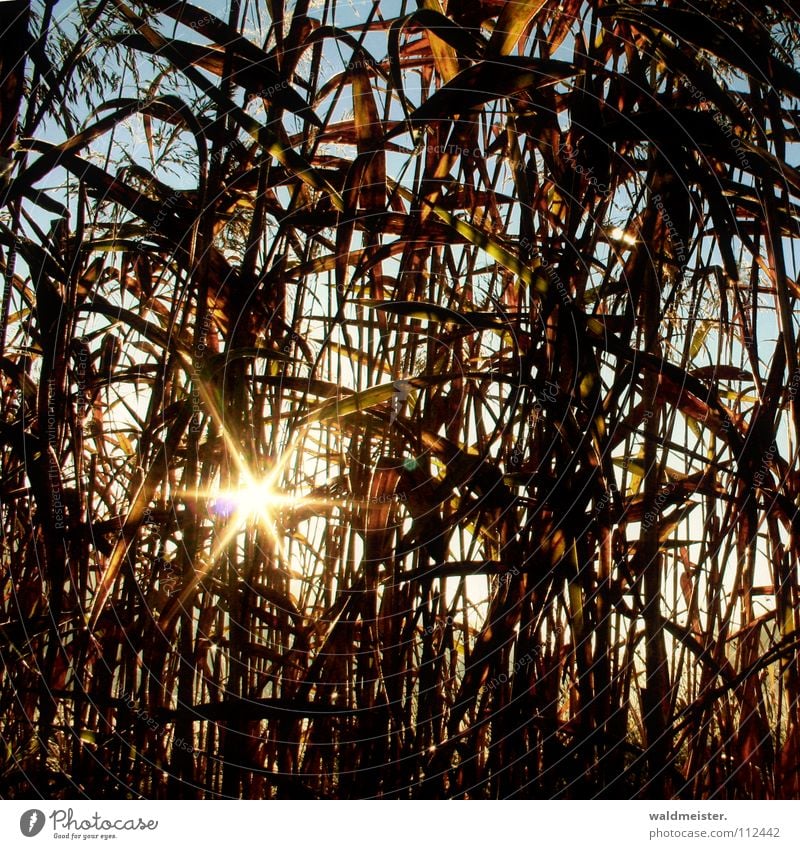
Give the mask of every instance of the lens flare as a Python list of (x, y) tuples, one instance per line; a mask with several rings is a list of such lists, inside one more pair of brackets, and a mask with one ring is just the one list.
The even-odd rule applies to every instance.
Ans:
[(273, 525), (277, 515), (281, 510), (295, 506), (302, 498), (282, 492), (276, 486), (270, 475), (262, 479), (252, 477), (249, 472), (244, 474), (244, 480), (239, 487), (222, 489), (216, 492), (210, 492), (207, 499), (209, 512), (216, 517), (236, 520), (239, 527), (251, 521), (261, 522), (269, 526)]

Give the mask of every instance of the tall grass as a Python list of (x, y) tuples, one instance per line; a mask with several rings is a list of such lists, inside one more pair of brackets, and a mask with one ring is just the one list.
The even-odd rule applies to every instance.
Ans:
[(15, 1), (0, 46), (3, 298), (0, 523), (0, 794), (63, 797), (798, 798), (798, 438), (797, 267), (797, 11), (776, 0), (754, 14), (739, 4), (561, 2), (312, 4), (253, 3), (81, 2), (71, 8)]

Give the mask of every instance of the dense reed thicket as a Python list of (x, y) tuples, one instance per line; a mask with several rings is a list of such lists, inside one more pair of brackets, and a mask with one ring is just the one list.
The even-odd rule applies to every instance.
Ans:
[(115, 0), (15, 0), (4, 4), (0, 50), (0, 242), (2, 266), (0, 441), (0, 796), (13, 797), (797, 798), (800, 794), (800, 685), (798, 613), (800, 382), (798, 343), (798, 7), (770, 0), (754, 13), (742, 2), (526, 0), (336, 2)]

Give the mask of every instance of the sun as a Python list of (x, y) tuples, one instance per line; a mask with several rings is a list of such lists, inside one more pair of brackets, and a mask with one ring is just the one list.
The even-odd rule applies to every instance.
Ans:
[(295, 457), (302, 433), (297, 434), (276, 458), (270, 458), (267, 471), (263, 471), (257, 467), (267, 465), (266, 461), (257, 462), (244, 456), (235, 438), (227, 427), (217, 399), (202, 379), (198, 384), (198, 389), (211, 417), (218, 425), (225, 447), (225, 457), (229, 464), (230, 476), (223, 486), (219, 479), (206, 488), (185, 493), (197, 506), (204, 505), (208, 517), (215, 525), (212, 548), (202, 567), (195, 570), (194, 582), (183, 591), (187, 599), (193, 586), (225, 556), (231, 544), (240, 534), (257, 529), (262, 530), (284, 563), (289, 563), (289, 536), (286, 532), (284, 522), (287, 513), (292, 510), (312, 508), (316, 509), (330, 503), (329, 499), (299, 494), (286, 480), (286, 471)]
[(229, 454), (234, 466), (231, 482), (223, 486), (218, 482), (207, 489), (194, 493), (194, 498), (205, 505), (208, 517), (218, 526), (210, 559), (213, 564), (223, 554), (232, 541), (242, 532), (256, 528), (264, 531), (283, 559), (288, 560), (287, 552), (288, 538), (285, 528), (288, 515), (298, 510), (305, 514), (310, 510), (323, 509), (331, 504), (330, 499), (313, 494), (303, 494), (287, 482), (285, 473), (295, 453), (291, 446), (271, 463), (267, 471), (258, 470), (232, 449)]
[(231, 543), (242, 533), (258, 529), (263, 531), (277, 551), (280, 562), (289, 563), (289, 539), (283, 521), (288, 510), (326, 504), (326, 500), (293, 493), (281, 487), (281, 481), (288, 458), (288, 452), (263, 476), (253, 472), (250, 466), (237, 454), (233, 454), (239, 485), (222, 487), (218, 484), (187, 494), (197, 506), (204, 505), (209, 519), (216, 525), (210, 554), (199, 561), (190, 580), (179, 594), (177, 608), (187, 603), (199, 582), (225, 557)]
[(260, 479), (245, 471), (241, 486), (213, 491), (208, 496), (208, 511), (219, 518), (232, 518), (243, 524), (253, 521), (269, 525), (273, 524), (276, 514), (284, 508), (294, 506), (300, 500), (296, 496), (280, 491), (270, 475)]

